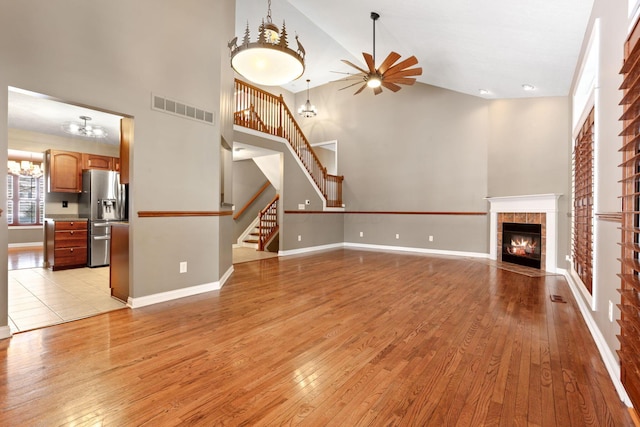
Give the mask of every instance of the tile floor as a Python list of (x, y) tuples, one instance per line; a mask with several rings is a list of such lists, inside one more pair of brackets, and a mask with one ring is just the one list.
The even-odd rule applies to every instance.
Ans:
[[(9, 279), (9, 325), (12, 333), (34, 329), (74, 320), (125, 307), (127, 306), (110, 296), (108, 267), (64, 270), (54, 272), (44, 268), (25, 268), (23, 267), (42, 264), (41, 258), (34, 257), (32, 253), (42, 249), (34, 249), (14, 250), (14, 264), (10, 263), (8, 275)], [(251, 261), (278, 256), (274, 253), (262, 252), (247, 248), (233, 248), (233, 263)], [(10, 250), (10, 261), (12, 255)]]
[(12, 333), (43, 327), (94, 315), (104, 312), (126, 307), (126, 305), (110, 296), (108, 267), (94, 268), (86, 268), (63, 270), (54, 272), (43, 268), (34, 268), (8, 271), (9, 315), (9, 325)]

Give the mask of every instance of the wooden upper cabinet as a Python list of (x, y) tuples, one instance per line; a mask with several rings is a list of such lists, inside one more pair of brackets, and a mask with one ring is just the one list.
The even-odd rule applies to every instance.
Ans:
[(113, 159), (112, 157), (94, 154), (82, 153), (83, 163), (83, 169), (113, 170), (115, 169), (113, 163)]
[(79, 193), (82, 191), (82, 182), (81, 178), (83, 162), (81, 153), (53, 150), (47, 150), (46, 156), (47, 188), (49, 192), (56, 192)]

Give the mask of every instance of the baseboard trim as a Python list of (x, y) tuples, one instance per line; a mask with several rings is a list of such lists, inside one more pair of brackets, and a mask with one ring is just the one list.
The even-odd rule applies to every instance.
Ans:
[(137, 298), (129, 297), (127, 301), (127, 306), (133, 309), (139, 308), (159, 303), (166, 302), (177, 299), (217, 290), (221, 289), (233, 272), (234, 270), (232, 265), (223, 275), (219, 281), (203, 284), (175, 290), (163, 292)]
[(324, 250), (340, 248), (344, 247), (344, 243), (337, 243), (331, 244), (304, 248), (289, 250), (278, 250), (278, 256), (285, 256), (302, 254), (315, 252)]
[(489, 259), (490, 254), (486, 253), (467, 252), (443, 250), (420, 248), (404, 247), (385, 245), (363, 244), (348, 242), (342, 242), (344, 243), (339, 243), (303, 248), (291, 250), (279, 251), (277, 255), (281, 256), (296, 255), (331, 249), (341, 248), (354, 249), (385, 250), (416, 253), (465, 257), (471, 257), (476, 258)]
[(12, 335), (9, 325), (5, 326), (0, 326), (0, 339), (6, 339), (11, 337)]
[(476, 258), (489, 259), (490, 254), (486, 253), (468, 252), (444, 250), (432, 249), (425, 248), (403, 247), (387, 245), (378, 245), (354, 243), (350, 242), (345, 242), (344, 245), (347, 248), (357, 248), (379, 250), (385, 250), (418, 253), (425, 254), (442, 255), (462, 257), (471, 257)]
[(622, 402), (629, 407), (633, 406), (620, 379), (620, 368), (615, 356), (608, 346), (604, 337), (598, 327), (595, 321), (591, 315), (591, 310), (584, 300), (578, 285), (568, 270), (558, 268), (557, 272), (565, 277), (567, 281), (580, 310), (582, 316), (592, 336), (599, 351), (606, 368)]
[(23, 243), (9, 243), (8, 246), (10, 248), (32, 247), (43, 247), (43, 242), (25, 242)]

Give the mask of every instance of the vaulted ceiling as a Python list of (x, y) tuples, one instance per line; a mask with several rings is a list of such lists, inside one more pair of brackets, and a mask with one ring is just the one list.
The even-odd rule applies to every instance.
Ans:
[[(272, 21), (280, 27), (284, 19), (291, 40), (297, 34), (307, 53), (306, 71), (300, 79), (283, 87), (295, 93), (306, 90), (306, 78), (310, 79), (312, 87), (340, 79), (344, 76), (334, 72), (353, 72), (352, 68), (342, 63), (341, 58), (364, 65), (362, 52), (372, 53), (372, 22), (369, 12), (374, 11), (381, 15), (376, 25), (376, 55), (378, 64), (391, 51), (395, 51), (405, 58), (415, 54), (424, 71), (417, 81), (456, 91), (488, 98), (512, 98), (536, 96), (564, 96), (568, 93), (594, 0), (547, 0), (525, 1), (503, 0), (406, 0), (392, 2), (387, 0), (271, 0)], [(236, 35), (242, 36), (248, 22), (252, 37), (257, 36), (257, 27), (267, 14), (267, 0), (236, 0)], [(533, 85), (537, 89), (531, 92), (523, 91), (523, 84)], [(343, 82), (337, 82), (336, 89), (347, 85)], [(486, 89), (489, 94), (481, 95), (479, 89)]]

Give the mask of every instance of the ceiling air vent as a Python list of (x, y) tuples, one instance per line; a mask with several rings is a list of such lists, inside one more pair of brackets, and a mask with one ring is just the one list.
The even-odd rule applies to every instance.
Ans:
[(213, 113), (194, 106), (190, 105), (154, 94), (152, 94), (152, 109), (178, 116), (206, 123), (212, 125), (214, 124), (214, 117)]

